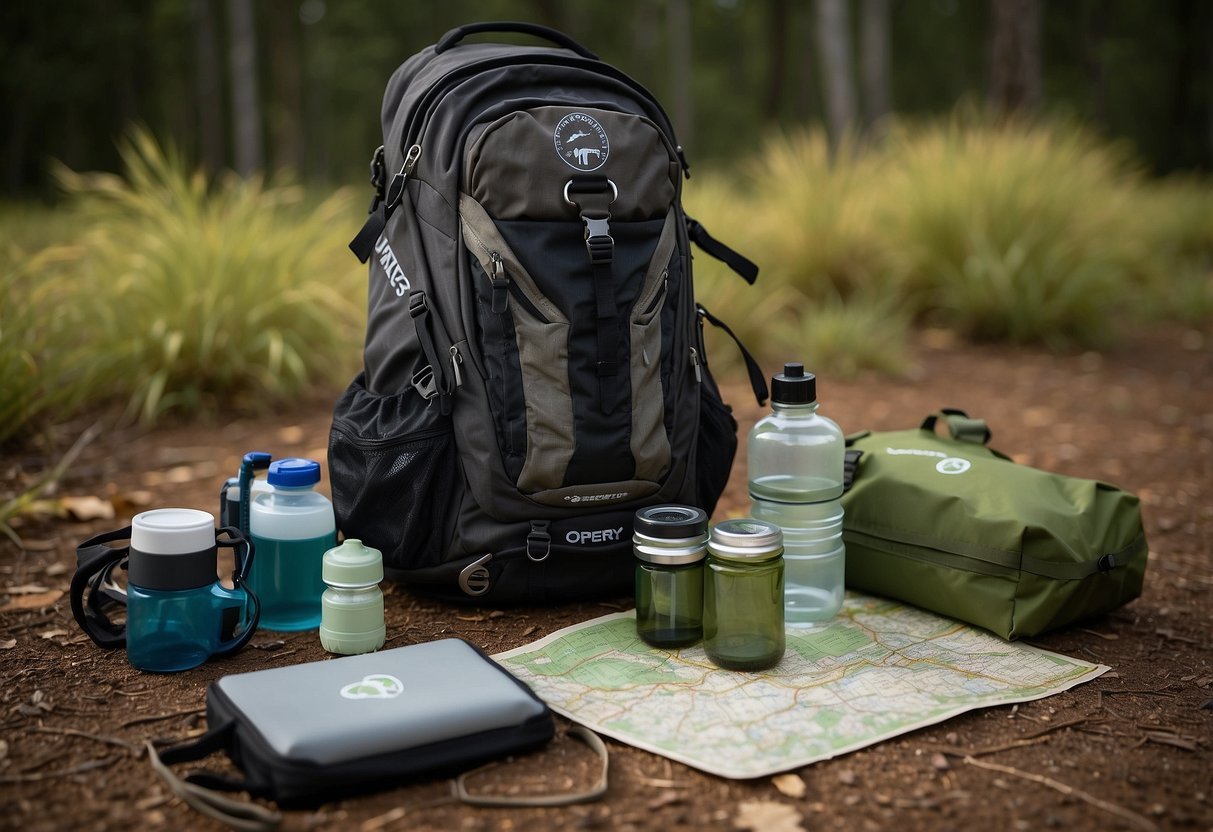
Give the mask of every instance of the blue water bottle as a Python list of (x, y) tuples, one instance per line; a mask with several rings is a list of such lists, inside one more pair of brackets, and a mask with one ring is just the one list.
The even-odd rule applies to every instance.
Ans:
[(261, 627), (278, 631), (299, 631), (319, 628), (321, 621), (321, 601), (325, 588), (322, 567), (324, 553), (336, 545), (335, 517), (331, 502), (313, 489), (320, 480), (320, 465), (311, 459), (288, 458), (271, 462), (267, 479), (273, 491), (256, 495), (250, 502), (249, 528), (257, 553), (248, 581), (261, 600)]

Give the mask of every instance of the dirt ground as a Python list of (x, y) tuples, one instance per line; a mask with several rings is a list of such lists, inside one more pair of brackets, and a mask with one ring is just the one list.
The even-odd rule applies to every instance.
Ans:
[[(906, 379), (819, 380), (822, 408), (847, 430), (910, 428), (938, 406), (959, 406), (990, 421), (995, 447), (1030, 465), (1115, 482), (1141, 495), (1151, 553), (1144, 595), (1117, 612), (1033, 642), (1049, 649), (1112, 666), (1112, 673), (1043, 701), (982, 710), (795, 772), (805, 785), (803, 796), (784, 795), (768, 777), (745, 782), (721, 779), (610, 740), (610, 790), (602, 802), (551, 809), (480, 809), (451, 804), (446, 781), (420, 783), (307, 811), (285, 812), (284, 829), (656, 829), (687, 830), (742, 828), (748, 817), (760, 829), (1213, 829), (1213, 545), (1213, 335), (1175, 329), (1137, 335), (1112, 352), (1055, 356), (1034, 350), (960, 345), (939, 331), (923, 333), (915, 349), (914, 368)], [(325, 658), (315, 634), (260, 633), (241, 655), (174, 675), (144, 674), (130, 667), (121, 651), (100, 651), (75, 628), (66, 595), (78, 542), (97, 530), (118, 527), (143, 507), (178, 505), (214, 510), (219, 485), (249, 449), (324, 459), (332, 392), (293, 412), (227, 423), (108, 433), (91, 444), (58, 489), (62, 498), (98, 497), (118, 510), (114, 520), (28, 519), (19, 528), (27, 550), (0, 539), (0, 827), (26, 829), (220, 829), (179, 802), (152, 772), (140, 748), (147, 739), (178, 740), (201, 732), (206, 685), (223, 674)], [(558, 628), (630, 606), (630, 599), (500, 611), (447, 606), (391, 586), (386, 590), (389, 647), (459, 635), (493, 653), (526, 644)], [(475, 789), (521, 793), (586, 786), (594, 779), (594, 758), (560, 723), (557, 738), (543, 750), (475, 777)], [(0, 494), (49, 463), (35, 451), (0, 460)], [(744, 458), (739, 458), (716, 517), (745, 511)], [(745, 432), (760, 412), (736, 373), (727, 391)], [(770, 804), (780, 804), (793, 825), (777, 826)], [(91, 503), (66, 501), (85, 514)], [(231, 770), (218, 758), (210, 769)]]

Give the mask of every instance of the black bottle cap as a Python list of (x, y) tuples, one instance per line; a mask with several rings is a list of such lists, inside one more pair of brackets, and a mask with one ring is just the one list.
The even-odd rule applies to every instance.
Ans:
[(798, 362), (785, 363), (784, 372), (773, 377), (771, 385), (771, 395), (772, 401), (784, 404), (808, 404), (816, 401), (816, 390), (815, 375), (804, 372), (804, 365)]
[(668, 539), (684, 539), (708, 534), (708, 517), (705, 511), (696, 507), (677, 505), (660, 505), (637, 510), (634, 520), (634, 532), (653, 538)]

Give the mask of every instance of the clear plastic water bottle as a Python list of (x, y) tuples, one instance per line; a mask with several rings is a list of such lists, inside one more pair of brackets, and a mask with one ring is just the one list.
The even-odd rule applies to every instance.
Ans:
[(783, 531), (785, 570), (785, 618), (789, 625), (810, 625), (832, 618), (840, 609), (844, 593), (845, 552), (842, 536), (843, 511), (839, 499), (843, 492), (845, 437), (836, 423), (818, 413), (815, 376), (806, 373), (801, 363), (787, 363), (783, 373), (772, 378), (772, 412), (755, 425), (748, 438), (748, 475), (753, 517), (777, 524)]
[(267, 479), (273, 491), (256, 495), (250, 505), (250, 530), (256, 553), (248, 581), (262, 601), (261, 628), (279, 631), (315, 630), (321, 623), (321, 600), (326, 587), (323, 580), (322, 563), (325, 552), (336, 546), (335, 516), (331, 502), (313, 489), (320, 479), (320, 465), (312, 459), (288, 458), (271, 462)]

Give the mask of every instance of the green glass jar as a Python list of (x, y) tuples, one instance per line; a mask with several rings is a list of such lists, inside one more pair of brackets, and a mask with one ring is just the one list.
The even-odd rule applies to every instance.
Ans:
[(710, 660), (720, 667), (733, 670), (754, 671), (771, 668), (781, 660), (785, 648), (784, 623), (784, 573), (782, 533), (778, 525), (747, 518), (723, 521), (713, 528), (707, 546), (704, 601), (704, 648)]
[(639, 637), (652, 646), (664, 648), (684, 647), (698, 642), (702, 635), (703, 605), (703, 566), (707, 538), (708, 518), (701, 508), (666, 505), (641, 509), (635, 514), (633, 548), (636, 561), (635, 574), (636, 626)]

